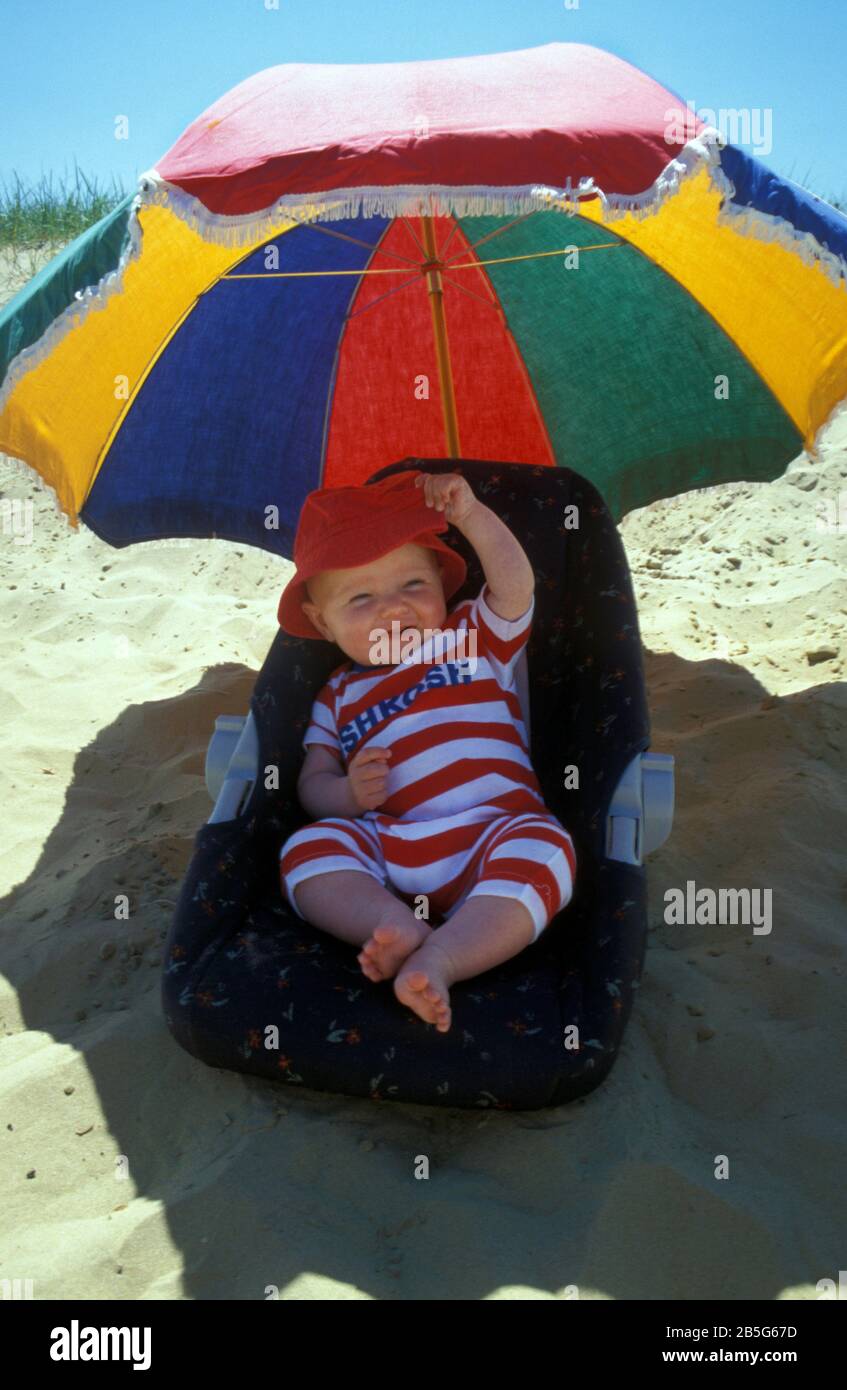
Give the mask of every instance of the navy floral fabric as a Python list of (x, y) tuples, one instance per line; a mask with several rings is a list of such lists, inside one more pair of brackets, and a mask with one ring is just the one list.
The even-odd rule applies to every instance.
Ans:
[[(256, 682), (251, 705), (260, 735), (260, 768), (279, 767), (279, 790), (266, 790), (262, 775), (237, 819), (200, 828), (166, 946), (161, 998), (168, 1027), (184, 1049), (211, 1066), (246, 1072), (285, 1084), (371, 1098), (458, 1107), (530, 1109), (564, 1104), (590, 1092), (606, 1077), (616, 1057), (642, 970), (647, 930), (645, 869), (605, 859), (605, 820), (611, 798), (626, 765), (651, 742), (637, 614), (623, 543), (597, 488), (573, 471), (489, 461), (409, 458), (377, 472), (371, 483), (404, 469), (461, 473), (520, 540), (536, 572), (536, 613), (527, 652), (531, 711), (531, 755), (546, 805), (574, 837), (578, 865), (575, 897), (533, 944), (502, 966), (451, 987), (452, 1028), (443, 1035), (396, 1000), (390, 980), (374, 984), (361, 973), (354, 948), (300, 920), (281, 897), (278, 868), (279, 846), (308, 819), (295, 793), (304, 754), (301, 745), (315, 695), (344, 656), (334, 644), (300, 639), (279, 630)], [(484, 579), (475, 552), (452, 526), (442, 537), (468, 561), (468, 578), (456, 601), (477, 593)], [(566, 526), (566, 507), (578, 507), (579, 529)], [(568, 766), (578, 768), (579, 789), (565, 787)]]

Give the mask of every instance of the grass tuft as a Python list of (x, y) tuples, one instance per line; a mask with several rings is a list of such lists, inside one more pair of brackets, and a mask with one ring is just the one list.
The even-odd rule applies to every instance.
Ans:
[(17, 173), (12, 173), (12, 184), (0, 183), (0, 302), (4, 302), (19, 290), (66, 245), (116, 207), (128, 194), (113, 178), (111, 189), (99, 189), (96, 180), (90, 180), (75, 163), (72, 183), (54, 180), (54, 176), (43, 177), (37, 185), (26, 185)]
[(13, 185), (0, 184), (0, 248), (10, 248), (18, 250), (41, 249), (50, 244), (66, 244), (102, 218), (127, 196), (128, 190), (123, 189), (113, 178), (111, 191), (102, 190), (74, 164), (74, 181), (69, 188), (64, 181), (55, 186), (52, 173), (35, 186), (26, 186), (17, 173), (13, 174)]

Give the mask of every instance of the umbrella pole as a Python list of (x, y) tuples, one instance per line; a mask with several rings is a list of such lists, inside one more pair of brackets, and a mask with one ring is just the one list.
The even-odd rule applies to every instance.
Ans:
[(432, 216), (422, 216), (422, 231), (427, 260), (424, 266), (429, 294), (446, 436), (449, 457), (461, 458), (454, 386), (451, 368), (443, 303), (443, 289), (440, 263), (437, 258), (437, 250)]

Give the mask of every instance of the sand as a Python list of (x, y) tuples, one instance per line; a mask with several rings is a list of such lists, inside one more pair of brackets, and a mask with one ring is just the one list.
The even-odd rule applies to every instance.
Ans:
[[(649, 861), (651, 931), (646, 970), (620, 1058), (607, 1082), (583, 1102), (549, 1111), (484, 1113), (372, 1102), (279, 1086), (208, 1068), (181, 1050), (167, 1031), (159, 1006), (161, 947), (196, 831), (211, 811), (203, 780), (204, 751), (216, 713), (246, 711), (251, 685), (276, 632), (276, 600), (291, 566), (253, 549), (222, 542), (112, 549), (83, 528), (74, 534), (36, 478), (0, 459), (1, 496), (33, 502), (32, 543), (0, 537), (2, 780), (0, 1051), (2, 1127), (0, 1278), (31, 1280), (35, 1299), (327, 1299), (569, 1299), (754, 1299), (809, 1298), (845, 1264), (844, 920), (847, 883), (844, 842), (846, 731), (847, 414), (827, 428), (819, 461), (801, 456), (776, 483), (727, 485), (656, 503), (627, 517), (621, 527), (637, 589), (656, 749), (676, 755), (677, 813), (671, 838)], [(664, 925), (664, 891), (691, 880), (698, 886), (772, 889), (772, 928)], [(846, 494), (842, 530), (817, 531), (817, 500)], [(125, 927), (112, 918), (114, 893), (127, 891), (133, 914)], [(431, 1158), (430, 1181), (413, 1179), (417, 1154)], [(2, 299), (17, 286), (6, 262)]]

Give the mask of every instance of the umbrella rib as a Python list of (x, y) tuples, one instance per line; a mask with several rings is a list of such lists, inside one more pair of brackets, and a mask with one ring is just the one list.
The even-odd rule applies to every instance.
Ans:
[[(469, 296), (479, 300), (487, 307), (493, 308), (501, 313), (500, 307), (490, 299), (467, 287), (459, 282), (454, 281), (445, 275), (443, 275), (444, 282), (457, 288)], [(480, 265), (485, 264), (480, 261)]]
[[(451, 240), (458, 228), (458, 222), (454, 217), (452, 226), (445, 242), (438, 255), (440, 261)], [(424, 259), (427, 259), (425, 250), (420, 241), (419, 241), (406, 217), (401, 217), (402, 221), (415, 241)], [(455, 254), (461, 254), (461, 251)]]
[[(459, 224), (454, 215), (453, 225), (443, 246), (441, 249), (441, 256), (445, 252), (454, 234), (458, 228)], [(461, 254), (457, 252), (456, 254)]]
[[(346, 316), (348, 320), (366, 311), (411, 284), (420, 283), (420, 277), (416, 275), (402, 284), (382, 294), (361, 308), (354, 311)], [(367, 274), (367, 271), (363, 271), (362, 274)]]
[[(418, 247), (425, 262), (428, 258), (425, 249), (417, 237), (408, 219), (405, 216), (400, 219), (404, 224)], [(444, 254), (450, 241), (458, 228), (458, 222), (454, 217), (453, 224), (447, 238), (440, 252), (436, 248), (436, 252), (439, 260), (442, 260)], [(433, 238), (436, 234), (433, 230)]]
[[(536, 209), (532, 211), (519, 216), (507, 223), (502, 227), (496, 229), (482, 237), (479, 241), (468, 246), (468, 250), (474, 250), (492, 238), (497, 236), (517, 225), (535, 216), (542, 211), (546, 211), (546, 209)], [(451, 260), (464, 253), (460, 250), (455, 253)]]
[[(373, 245), (359, 238), (335, 230), (317, 223), (301, 223), (300, 226), (307, 226), (313, 229), (366, 248), (371, 252), (375, 251)], [(414, 260), (396, 252), (382, 250), (380, 254), (388, 255), (412, 265), (417, 264)]]
[(623, 240), (610, 243), (602, 243), (583, 246), (565, 247), (539, 252), (529, 253), (499, 258), (493, 258), (471, 262), (455, 264), (449, 267), (453, 270), (461, 268), (468, 268), (514, 262), (523, 260), (565, 255), (571, 250), (576, 250), (580, 253), (600, 249), (617, 249), (629, 245)]
[[(392, 268), (350, 269), (278, 272), (269, 271), (242, 273), (227, 273), (220, 276), (221, 280), (248, 278), (259, 278), (265, 280), (276, 278), (307, 278), (312, 276), (398, 274), (403, 272), (403, 267)], [(609, 243), (600, 243), (581, 246), (557, 248), (550, 250), (455, 264), (450, 265), (451, 270), (515, 262), (524, 260), (566, 255), (573, 249), (580, 252), (601, 249), (619, 249), (629, 245), (627, 241), (621, 240)], [(413, 261), (408, 261), (412, 265), (418, 265)]]
[[(518, 217), (487, 234), (478, 241), (470, 245), (467, 249), (472, 251), (486, 242), (515, 226), (537, 215), (541, 212), (549, 211), (551, 209), (539, 208)], [(453, 260), (463, 252), (460, 251), (455, 253), (449, 260)]]
[(412, 227), (407, 218), (404, 216), (400, 219), (406, 227), (424, 259), (426, 259), (426, 253), (421, 243), (417, 237)]
[[(377, 268), (365, 270), (360, 268), (302, 271), (278, 272), (264, 271), (260, 272), (230, 273), (223, 274), (218, 278), (223, 279), (259, 278), (266, 280), (274, 278), (304, 278), (335, 275), (340, 276), (353, 276), (383, 274), (396, 274), (405, 273), (405, 267), (395, 267), (393, 268)], [(417, 266), (417, 262), (409, 261), (408, 265)]]

